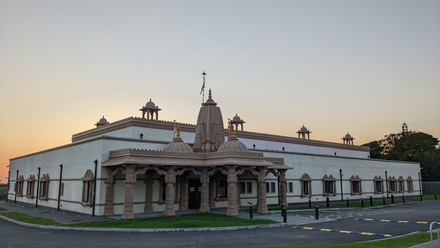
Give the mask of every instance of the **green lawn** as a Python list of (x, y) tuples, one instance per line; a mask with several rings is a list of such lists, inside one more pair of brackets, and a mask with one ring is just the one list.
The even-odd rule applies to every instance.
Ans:
[(45, 225), (61, 225), (61, 223), (48, 219), (32, 216), (26, 214), (14, 212), (8, 212), (4, 213), (0, 213), (0, 215), (19, 221), (27, 223)]
[[(149, 218), (126, 220), (114, 220), (90, 222), (73, 224), (64, 226), (81, 227), (115, 228), (190, 228), (213, 227), (243, 226), (254, 225), (273, 224), (277, 222), (271, 220), (259, 219), (245, 219), (223, 215), (207, 213), (197, 213), (195, 214), (190, 214), (178, 216)], [(20, 213), (12, 212), (8, 213), (2, 213), (0, 214), (9, 218), (23, 222), (34, 224), (49, 225), (61, 225), (63, 224), (51, 220)]]
[[(358, 243), (339, 244), (335, 245), (331, 245), (307, 246), (293, 246), (281, 247), (284, 248), (382, 248), (386, 248), (390, 247), (397, 248), (405, 248), (413, 246), (418, 244), (425, 243), (430, 241), (430, 237), (429, 233), (418, 233), (398, 238), (394, 238), (383, 240), (370, 242)], [(436, 240), (437, 236), (438, 235), (434, 235)], [(271, 247), (274, 248), (282, 248), (280, 247)]]
[(271, 224), (278, 223), (272, 220), (256, 219), (245, 219), (223, 215), (208, 213), (197, 213), (195, 214), (188, 214), (179, 216), (163, 217), (149, 218), (143, 219), (121, 220), (99, 221), (95, 222), (81, 223), (69, 225), (69, 226), (80, 227), (90, 227), (113, 228), (190, 228), (213, 227), (243, 226), (254, 225)]

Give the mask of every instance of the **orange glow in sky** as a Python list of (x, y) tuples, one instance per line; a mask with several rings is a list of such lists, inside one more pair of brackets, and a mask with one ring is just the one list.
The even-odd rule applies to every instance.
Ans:
[(214, 99), (221, 108), (225, 122), (237, 114), (246, 121), (244, 130), (292, 136), (304, 125), (311, 131), (311, 139), (339, 142), (348, 131), (355, 139), (356, 146), (381, 138), (386, 134), (400, 132), (403, 121), (408, 124), (409, 130), (425, 132), (440, 138), (440, 31), (439, 1), (281, 1), (117, 1), (113, 0), (79, 1), (20, 0), (0, 2), (0, 183), (7, 183), (8, 159), (70, 143), (72, 134), (94, 128), (94, 124), (104, 115), (111, 122), (132, 116), (141, 117), (139, 109), (151, 98), (162, 110), (158, 117), (163, 120), (195, 124), (202, 97), (199, 93), (202, 82), (202, 72), (207, 71), (206, 88), (212, 88)]

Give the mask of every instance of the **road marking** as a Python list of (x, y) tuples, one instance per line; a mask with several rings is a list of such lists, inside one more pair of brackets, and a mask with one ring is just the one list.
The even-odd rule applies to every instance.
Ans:
[[(355, 220), (373, 221), (387, 222), (404, 223), (408, 223), (425, 224), (429, 224), (429, 222), (423, 221), (410, 221), (402, 220), (396, 221), (392, 220), (380, 219), (382, 220), (368, 219), (363, 219), (355, 218)], [(439, 222), (438, 224), (440, 224)]]
[(343, 230), (338, 230), (321, 228), (306, 227), (294, 226), (291, 228), (298, 228), (306, 230), (315, 230), (325, 232), (336, 232), (346, 234), (355, 234), (373, 236), (378, 236), (387, 237), (391, 237), (391, 235), (387, 234), (372, 233), (366, 232), (349, 231)]

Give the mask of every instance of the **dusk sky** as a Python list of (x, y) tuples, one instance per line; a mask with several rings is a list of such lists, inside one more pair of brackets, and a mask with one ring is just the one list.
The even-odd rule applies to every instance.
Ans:
[(355, 138), (354, 144), (359, 145), (382, 138), (387, 134), (400, 132), (403, 121), (408, 124), (409, 130), (425, 132), (440, 138), (440, 1), (387, 0), (367, 1), (255, 1), (124, 1), (0, 0), (0, 183), (7, 183), (8, 159), (70, 143), (72, 134), (95, 128), (94, 124), (104, 115), (110, 123), (131, 116), (141, 117), (140, 109), (150, 98), (162, 109), (158, 119), (195, 124), (202, 99), (200, 92), (202, 81), (202, 71), (206, 71), (206, 89), (212, 88), (213, 98), (222, 110), (224, 122), (237, 114), (246, 121), (245, 130), (298, 137), (296, 133), (304, 124), (311, 132), (311, 139), (342, 143), (341, 138), (348, 132)]

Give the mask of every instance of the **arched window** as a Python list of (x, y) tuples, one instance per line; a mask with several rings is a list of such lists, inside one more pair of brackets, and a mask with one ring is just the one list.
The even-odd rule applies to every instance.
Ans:
[(362, 194), (362, 189), (361, 180), (358, 175), (356, 177), (352, 176), (350, 179), (351, 187), (351, 194), (354, 195), (358, 195)]
[(35, 181), (35, 177), (36, 176), (32, 175), (26, 180), (27, 182), (26, 197), (31, 198), (35, 197), (34, 196)]
[(394, 177), (390, 177), (388, 178), (389, 188), (389, 192), (392, 193), (396, 193), (397, 191), (397, 179), (393, 176)]
[(412, 176), (408, 176), (407, 181), (407, 192), (413, 192), (413, 181), (411, 177)]
[(398, 179), (399, 191), (400, 193), (404, 193), (405, 191), (405, 187), (404, 180), (402, 176), (401, 175)]
[(81, 201), (83, 206), (91, 206), (93, 203), (93, 195), (94, 177), (93, 173), (89, 168), (82, 179), (83, 184), (82, 193), (82, 201)]
[(332, 196), (336, 195), (336, 187), (335, 183), (336, 179), (331, 175), (329, 176), (325, 175), (322, 180), (323, 182), (323, 195), (328, 195)]
[(311, 180), (310, 176), (306, 173), (300, 178), (301, 184), (301, 196), (304, 197), (308, 197), (312, 195), (311, 182)]
[(384, 193), (383, 182), (384, 180), (379, 176), (380, 177), (375, 176), (374, 179), (374, 186), (375, 194), (380, 194)]
[(17, 196), (23, 196), (23, 190), (24, 178), (22, 174), (21, 176), (19, 176), (15, 184), (15, 192)]
[(48, 200), (49, 187), (50, 179), (48, 174), (43, 174), (43, 175), (40, 179), (39, 199), (42, 200)]

